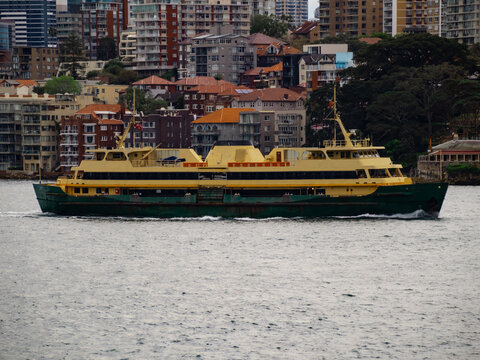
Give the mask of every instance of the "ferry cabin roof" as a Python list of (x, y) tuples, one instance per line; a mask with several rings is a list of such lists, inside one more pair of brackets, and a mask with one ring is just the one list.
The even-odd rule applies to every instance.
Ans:
[[(377, 151), (380, 147), (366, 147), (359, 149), (353, 149), (337, 148), (333, 149), (323, 148), (275, 148), (265, 158), (258, 149), (252, 146), (215, 146), (204, 161), (191, 149), (154, 149), (150, 148), (105, 150), (106, 149), (92, 150), (93, 160), (84, 160), (74, 171), (79, 172), (123, 173), (130, 172), (144, 173), (157, 172), (253, 172), (300, 172), (337, 171), (355, 171), (361, 169), (400, 169), (401, 165), (393, 164), (389, 158), (380, 158)], [(401, 176), (398, 171), (390, 171), (391, 176)], [(332, 178), (329, 177), (320, 176), (320, 178)], [(299, 178), (297, 175), (291, 178)], [(363, 176), (368, 177), (368, 173)]]

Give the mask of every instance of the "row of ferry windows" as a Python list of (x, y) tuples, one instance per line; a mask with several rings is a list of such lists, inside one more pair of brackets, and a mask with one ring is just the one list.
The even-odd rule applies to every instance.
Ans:
[[(203, 172), (200, 174), (196, 172), (116, 172), (112, 173), (104, 172), (85, 172), (82, 179), (91, 180), (200, 180), (218, 180), (222, 179), (231, 180), (255, 180), (310, 179), (354, 179), (367, 177), (365, 170), (358, 170), (356, 171), (327, 171), (305, 172), (293, 172), (289, 171), (281, 172), (230, 172), (226, 173), (210, 172)], [(401, 176), (398, 170), (392, 169), (377, 169), (368, 170), (371, 178), (382, 178), (392, 176)]]

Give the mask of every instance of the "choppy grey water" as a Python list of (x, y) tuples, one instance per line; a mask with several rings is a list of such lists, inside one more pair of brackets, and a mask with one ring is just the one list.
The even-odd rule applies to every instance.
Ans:
[(409, 359), (480, 358), (480, 187), (450, 187), (439, 220), (385, 218), (228, 220), (207, 218), (166, 220), (146, 219), (63, 217), (40, 214), (30, 182), (0, 181), (0, 359), (347, 359), (356, 358)]

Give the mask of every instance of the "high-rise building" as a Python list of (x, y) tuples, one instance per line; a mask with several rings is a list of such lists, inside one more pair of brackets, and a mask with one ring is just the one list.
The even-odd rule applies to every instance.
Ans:
[(383, 27), (383, 14), (382, 1), (369, 1), (365, 0), (359, 1), (347, 1), (319, 0), (319, 7), (320, 37), (324, 38), (328, 36), (335, 36), (339, 34), (346, 34), (353, 36), (365, 35), (382, 31)]
[[(234, 28), (230, 32), (236, 35), (248, 36), (250, 28), (250, 18), (253, 11), (254, 2), (229, 0), (182, 0), (182, 10), (181, 14), (182, 32), (182, 37), (193, 37), (200, 34), (211, 32), (212, 27), (231, 25)], [(259, 4), (258, 0), (255, 4)]]
[(10, 51), (15, 45), (15, 22), (12, 20), (0, 20), (0, 51)]
[(178, 66), (178, 44), (181, 39), (180, 27), (181, 15), (181, 0), (132, 0), (131, 7), (132, 12), (131, 17), (136, 33), (137, 50), (136, 55), (136, 65), (133, 69), (143, 76), (162, 74)]
[(455, 0), (444, 0), (444, 6), (445, 21), (442, 25), (442, 32), (444, 32), (446, 37), (458, 40), (461, 43), (469, 44), (480, 43), (480, 0), (465, 0), (461, 1)]
[(81, 13), (81, 10), (82, 0), (67, 0), (67, 8), (69, 13)]
[(255, 49), (250, 43), (248, 37), (226, 33), (222, 35), (215, 35), (209, 34), (197, 36), (192, 39), (192, 52), (189, 64), (189, 74), (196, 76), (209, 76), (214, 77), (218, 74), (222, 75), (224, 80), (238, 84), (240, 80), (240, 75), (247, 70), (256, 67), (256, 62)]
[(275, 13), (277, 17), (284, 16), (291, 17), (291, 25), (298, 26), (309, 20), (308, 19), (308, 0), (276, 0), (276, 8)]
[(249, 2), (250, 6), (250, 10), (253, 15), (275, 15), (276, 5), (276, 1), (274, 0), (250, 0)]
[(57, 26), (56, 27), (56, 36), (59, 44), (61, 44), (68, 36), (72, 32), (78, 35), (79, 39), (82, 32), (82, 17), (80, 13), (68, 12), (57, 12), (56, 17)]
[(15, 23), (15, 41), (17, 46), (40, 47), (52, 47), (56, 46), (56, 38), (50, 35), (50, 29), (56, 27), (56, 0), (32, 0), (26, 1), (0, 0), (0, 20), (13, 20)]
[(441, 0), (426, 0), (422, 1), (414, 0), (384, 0), (383, 5), (383, 32), (393, 35), (403, 32), (427, 32), (441, 36)]
[(81, 7), (82, 17), (82, 38), (84, 47), (86, 51), (86, 56), (91, 59), (96, 59), (97, 49), (100, 39), (109, 37), (114, 40), (117, 47), (117, 54), (119, 51), (120, 39), (120, 35), (122, 31), (127, 29), (128, 25), (128, 0), (84, 0)]

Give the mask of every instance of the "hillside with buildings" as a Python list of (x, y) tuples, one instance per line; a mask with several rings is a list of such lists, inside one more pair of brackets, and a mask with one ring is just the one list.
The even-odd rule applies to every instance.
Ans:
[[(57, 5), (54, 0), (32, 1), (27, 8), (22, 3), (0, 2), (0, 170), (16, 169), (31, 173), (42, 171), (67, 171), (89, 155), (87, 149), (116, 146), (116, 140), (135, 110), (141, 117), (141, 125), (127, 136), (126, 146), (192, 147), (204, 157), (217, 140), (249, 140), (265, 154), (276, 146), (299, 146), (318, 143), (326, 134), (322, 122), (327, 114), (332, 84), (340, 77), (342, 109), (347, 125), (374, 136), (396, 158), (411, 166), (417, 154), (427, 149), (430, 139), (440, 144), (451, 131), (466, 137), (478, 137), (478, 97), (464, 95), (477, 91), (480, 32), (480, 3), (462, 4), (451, 1), (426, 1), (340, 2), (320, 0), (316, 19), (307, 19), (307, 1), (173, 0), (163, 4), (152, 0), (100, 0), (67, 1), (65, 5)], [(431, 51), (428, 42), (456, 54), (434, 64), (442, 67), (446, 63), (456, 67), (430, 72), (421, 70), (435, 62), (431, 57), (419, 57), (418, 62), (404, 66), (400, 64), (387, 74), (373, 76), (372, 68), (385, 66), (390, 60), (378, 56), (380, 49), (408, 54), (413, 45), (420, 51)], [(417, 72), (451, 92), (435, 93), (430, 102), (408, 102), (408, 97), (420, 99), (402, 80)], [(52, 78), (73, 83), (72, 90), (52, 90)], [(415, 125), (415, 137), (405, 130), (403, 137), (418, 139), (410, 143), (391, 135)], [(437, 113), (447, 114), (440, 105), (446, 104), (449, 94), (457, 94), (447, 118)], [(388, 113), (404, 115), (403, 126), (391, 126), (393, 119)], [(275, 30), (278, 37), (272, 37), (268, 24), (281, 24)], [(26, 20), (32, 12), (41, 13), (34, 23)], [(251, 33), (253, 21), (263, 33)], [(389, 104), (417, 104), (406, 109)], [(410, 67), (408, 72), (396, 75), (394, 71)], [(409, 85), (422, 86), (412, 79)], [(402, 158), (400, 152), (408, 153), (409, 158)]]

